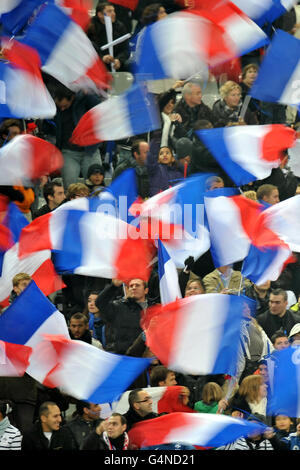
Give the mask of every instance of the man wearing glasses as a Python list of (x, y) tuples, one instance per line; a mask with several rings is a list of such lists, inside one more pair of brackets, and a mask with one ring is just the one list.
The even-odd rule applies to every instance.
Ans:
[(158, 417), (158, 413), (154, 413), (152, 407), (153, 401), (151, 397), (148, 392), (142, 389), (135, 389), (130, 392), (128, 397), (129, 405), (129, 409), (125, 415), (124, 415), (127, 421), (127, 430), (129, 430), (135, 423), (146, 420)]

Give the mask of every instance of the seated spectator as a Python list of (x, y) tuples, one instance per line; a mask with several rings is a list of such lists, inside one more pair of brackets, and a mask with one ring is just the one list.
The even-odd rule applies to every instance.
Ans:
[(117, 20), (114, 4), (107, 2), (102, 2), (100, 1), (97, 6), (95, 12), (95, 16), (91, 17), (91, 22), (87, 32), (87, 34), (94, 46), (98, 54), (109, 69), (111, 70), (111, 64), (113, 67), (113, 71), (126, 71), (127, 69), (126, 63), (129, 58), (130, 53), (129, 48), (129, 43), (128, 39), (114, 46), (113, 47), (113, 55), (110, 55), (108, 49), (102, 50), (100, 48), (108, 43), (106, 32), (105, 21), (104, 19), (105, 15), (111, 17), (112, 27), (112, 36), (114, 41), (127, 33), (125, 26), (121, 22)]
[(8, 143), (9, 142), (15, 137), (23, 133), (24, 131), (23, 124), (22, 126), (22, 121), (18, 119), (10, 118), (11, 119), (6, 119), (1, 123), (0, 130), (0, 145), (1, 147)]
[(97, 431), (99, 430), (93, 432), (86, 438), (82, 447), (82, 450), (115, 450), (119, 451), (124, 450), (128, 450), (129, 446), (129, 439), (126, 431), (127, 429), (127, 422), (126, 418), (122, 415), (118, 413), (112, 413), (112, 415), (106, 420), (103, 428), (103, 432)]
[(212, 190), (222, 188), (224, 187), (224, 182), (222, 178), (218, 176), (210, 176), (206, 181), (206, 189), (208, 190)]
[(113, 346), (114, 342), (114, 333), (111, 327), (103, 321), (101, 314), (98, 308), (95, 303), (98, 297), (99, 293), (98, 291), (91, 291), (88, 297), (87, 304), (83, 312), (87, 317), (89, 321), (89, 329), (93, 337), (101, 343), (104, 349), (110, 351)]
[(181, 125), (175, 128), (174, 133), (175, 138), (186, 137), (191, 137), (196, 121), (203, 119), (209, 121), (214, 125), (214, 117), (211, 109), (202, 102), (202, 91), (199, 83), (190, 81), (185, 84), (182, 91), (182, 98), (176, 105), (174, 109), (175, 113), (180, 115), (182, 120)]
[(128, 398), (129, 406), (129, 410), (122, 416), (125, 416), (127, 423), (127, 430), (129, 431), (134, 424), (138, 422), (144, 421), (150, 419), (157, 418), (158, 414), (153, 412), (152, 406), (154, 402), (148, 392), (142, 389), (135, 389), (130, 392)]
[(282, 414), (276, 414), (274, 418), (274, 432), (275, 430), (277, 436), (281, 439), (284, 437), (288, 437), (290, 433), (295, 431), (295, 426), (294, 422), (292, 418), (286, 415)]
[(257, 200), (267, 208), (279, 202), (280, 202), (279, 196), (279, 192), (277, 187), (271, 184), (262, 184), (257, 190)]
[(7, 450), (13, 451), (16, 450), (21, 450), (21, 446), (22, 436), (20, 431), (15, 427), (11, 424), (8, 416), (12, 409), (12, 403), (8, 400), (0, 400), (0, 451)]
[(272, 343), (276, 351), (280, 351), (289, 347), (290, 345), (287, 334), (285, 334), (282, 330), (278, 330), (272, 335), (271, 340)]
[(93, 338), (89, 329), (89, 322), (86, 316), (82, 313), (79, 312), (72, 315), (69, 322), (69, 332), (71, 339), (76, 340), (80, 340), (92, 345), (98, 348), (103, 349), (101, 343), (97, 339)]
[(296, 432), (294, 432), (290, 433), (287, 437), (283, 437), (282, 440), (285, 443), (288, 450), (299, 450), (300, 448), (300, 418), (297, 418), (296, 421)]
[(150, 188), (150, 197), (173, 186), (183, 178), (184, 174), (184, 168), (176, 161), (172, 151), (169, 147), (160, 147), (160, 138), (157, 136), (150, 141), (150, 150), (147, 157), (147, 162), (146, 162), (148, 171)]
[(157, 387), (170, 386), (177, 385), (176, 377), (174, 372), (171, 370), (162, 365), (158, 365), (152, 369), (150, 376), (150, 383), (151, 387)]
[(231, 405), (241, 410), (247, 414), (251, 414), (258, 413), (266, 418), (267, 406), (267, 386), (260, 375), (247, 375), (242, 381), (239, 387), (238, 391), (232, 399)]
[(134, 140), (131, 149), (131, 156), (129, 157), (125, 156), (120, 159), (114, 171), (113, 178), (114, 179), (120, 175), (123, 171), (129, 168), (134, 168), (136, 175), (138, 194), (142, 199), (149, 197), (149, 180), (148, 171), (146, 165), (147, 154), (149, 150), (149, 145), (146, 141), (142, 140)]
[(91, 193), (100, 189), (104, 189), (105, 187), (104, 178), (105, 172), (101, 164), (93, 163), (88, 169), (87, 174), (87, 178), (85, 181), (85, 183)]
[(202, 413), (210, 413), (217, 414), (221, 412), (227, 408), (228, 404), (227, 400), (223, 396), (223, 391), (221, 387), (217, 383), (213, 382), (209, 382), (204, 385), (202, 393), (202, 400), (195, 403), (194, 408), (197, 412)]
[(25, 273), (19, 273), (14, 276), (12, 280), (12, 284), (13, 288), (10, 294), (9, 301), (10, 304), (18, 297), (29, 284), (31, 282), (32, 278), (29, 274)]
[(232, 265), (225, 266), (219, 267), (212, 272), (208, 274), (203, 278), (203, 282), (205, 289), (205, 293), (229, 293), (233, 291), (237, 293), (240, 291), (243, 292), (246, 287), (251, 285), (250, 281), (246, 278), (241, 275), (240, 271), (236, 271), (232, 269)]
[(33, 217), (34, 219), (40, 216), (50, 212), (58, 207), (66, 198), (63, 186), (59, 181), (55, 180), (55, 181), (48, 182), (44, 185), (43, 190), (43, 195), (46, 202), (43, 206), (34, 213)]
[(269, 298), (271, 291), (271, 283), (270, 281), (266, 281), (266, 282), (260, 285), (254, 284), (254, 283), (249, 286), (245, 289), (245, 295), (250, 298), (254, 299), (256, 302), (256, 314), (258, 315), (265, 312), (268, 308)]
[(73, 438), (71, 433), (60, 427), (61, 421), (62, 421), (60, 409), (54, 402), (45, 402), (40, 406), (39, 413), (39, 420), (34, 424), (30, 430), (24, 432), (22, 442), (21, 450), (24, 451), (51, 450), (76, 450), (76, 443)]
[(257, 201), (257, 198), (256, 191), (252, 190), (248, 190), (243, 193), (243, 196), (253, 200), (256, 201)]
[(89, 403), (91, 402), (78, 401), (76, 404), (76, 416), (66, 424), (64, 425), (62, 429), (70, 431), (75, 442), (78, 450), (82, 448), (84, 441), (96, 428), (102, 421), (100, 417), (101, 408), (99, 404)]
[(66, 195), (66, 201), (68, 201), (76, 199), (82, 197), (88, 197), (89, 195), (89, 189), (86, 184), (80, 183), (74, 183), (70, 185), (69, 184)]
[(204, 294), (205, 292), (202, 282), (199, 277), (199, 279), (191, 279), (187, 282), (185, 290), (185, 294), (184, 297), (192, 296), (195, 295)]
[[(219, 99), (214, 103), (212, 111), (213, 115), (212, 121), (218, 127), (225, 127), (229, 123), (238, 123), (240, 119), (240, 114), (242, 106), (241, 95), (241, 87), (235, 82), (231, 81), (227, 81), (220, 88), (220, 93), (221, 99)], [(257, 120), (248, 108), (245, 114), (244, 119), (245, 124), (258, 124)]]
[[(250, 63), (243, 68), (242, 73), (242, 80), (240, 84), (242, 95), (242, 102), (244, 102), (246, 96), (249, 95), (252, 86), (258, 74), (259, 66), (254, 63)], [(248, 109), (254, 114), (259, 122), (260, 114), (260, 104), (259, 100), (257, 100), (251, 97), (248, 105)]]

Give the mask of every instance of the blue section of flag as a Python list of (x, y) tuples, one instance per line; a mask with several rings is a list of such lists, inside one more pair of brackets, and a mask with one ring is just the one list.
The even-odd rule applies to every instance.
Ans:
[[(114, 365), (110, 373), (104, 381), (98, 385), (98, 387), (86, 398), (89, 402), (96, 403), (103, 403), (117, 401), (125, 390), (130, 386), (137, 376), (141, 374), (151, 363), (153, 359), (127, 357), (125, 356), (119, 356), (120, 359), (118, 363)], [(110, 353), (107, 353), (109, 361)]]
[(241, 274), (251, 280), (253, 283), (257, 283), (264, 273), (270, 266), (276, 257), (278, 253), (278, 248), (270, 247), (268, 248), (266, 247), (262, 250), (258, 248), (251, 244), (248, 254), (245, 259), (244, 258)]
[(151, 25), (144, 28), (139, 34), (142, 35), (141, 41), (136, 50), (136, 58), (132, 68), (133, 73), (134, 73), (138, 80), (144, 81), (160, 79), (167, 78), (168, 76), (165, 71), (163, 65), (159, 59), (155, 48), (153, 43), (152, 36), (156, 32), (152, 30), (158, 26)]
[(106, 190), (111, 193), (114, 198), (119, 218), (128, 223), (130, 223), (135, 217), (131, 215), (128, 211), (130, 207), (136, 200), (138, 196), (135, 168), (129, 168), (124, 171), (116, 178), (112, 182)]
[(28, 23), (31, 18), (36, 12), (38, 8), (46, 1), (44, 0), (22, 0), (18, 6), (9, 12), (1, 15), (1, 21), (3, 28), (3, 35), (16, 35), (21, 32)]
[(168, 260), (169, 262), (170, 258), (170, 257), (161, 240), (158, 240), (158, 269), (159, 279), (161, 280), (163, 277), (165, 273), (165, 271), (164, 267)]
[(154, 99), (154, 97), (149, 94), (143, 85), (136, 84), (129, 89), (122, 97), (127, 101), (128, 113), (132, 130), (132, 135), (137, 135), (154, 130), (160, 127), (160, 118), (157, 105)]
[(56, 311), (56, 308), (38, 288), (34, 281), (32, 281), (16, 299), (11, 306), (8, 307), (0, 317), (0, 340), (16, 344), (26, 345), (27, 342), (44, 322)]
[(21, 42), (35, 49), (39, 54), (42, 64), (45, 65), (56, 47), (62, 36), (72, 21), (61, 9), (52, 4), (48, 4), (39, 14), (32, 25), (27, 29), (24, 38), (19, 42)]
[(257, 179), (254, 175), (246, 170), (241, 166), (232, 160), (229, 150), (225, 142), (224, 136), (224, 132), (227, 128), (216, 128), (214, 129), (195, 131), (196, 133), (203, 142), (208, 149), (210, 150), (214, 157), (238, 187), (239, 186), (246, 184)]
[(10, 67), (11, 69), (11, 66), (6, 62), (0, 62), (0, 78), (1, 94), (0, 113), (0, 117), (7, 118), (22, 118), (23, 116), (16, 115), (16, 113), (11, 111), (11, 110), (8, 105), (4, 102), (2, 101), (6, 101), (7, 97), (6, 88), (6, 80), (7, 82), (6, 74), (6, 70)]
[[(299, 62), (300, 56), (300, 40), (289, 34), (280, 30), (277, 30), (273, 37), (271, 44), (268, 49), (260, 67), (257, 77), (250, 91), (250, 96), (263, 101), (270, 102), (276, 102), (280, 101), (283, 92), (290, 78)], [(300, 101), (300, 96), (295, 87), (295, 104)], [(290, 51), (287, 55), (286, 51)]]
[(251, 18), (260, 26), (262, 26), (266, 23), (272, 23), (278, 18), (287, 12), (286, 8), (283, 6), (280, 0), (273, 0), (272, 2), (272, 6), (266, 11), (261, 15), (255, 18)]

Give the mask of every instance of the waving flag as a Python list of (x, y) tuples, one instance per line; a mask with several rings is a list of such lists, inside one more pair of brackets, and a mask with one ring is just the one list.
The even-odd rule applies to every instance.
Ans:
[(40, 60), (35, 50), (16, 41), (4, 42), (4, 55), (10, 62), (0, 62), (0, 116), (7, 118), (11, 117), (22, 118), (48, 118), (53, 117), (56, 113), (56, 106), (45, 86), (40, 71)]
[[(1, 17), (1, 21), (3, 28), (3, 33), (11, 36), (15, 36), (21, 33), (24, 28), (28, 25), (30, 20), (36, 15), (40, 8), (45, 2), (45, 0), (1, 0), (0, 11)], [(4, 3), (2, 7), (3, 1)]]
[(93, 4), (91, 0), (54, 0), (54, 3), (58, 6), (62, 8), (64, 12), (70, 16), (78, 25), (82, 27), (83, 30), (86, 30), (87, 26), (89, 25), (90, 19), (89, 11), (92, 10)]
[(216, 294), (202, 294), (181, 299), (169, 304), (148, 309), (141, 324), (146, 334), (146, 343), (149, 348), (164, 365), (173, 370), (187, 374), (196, 374), (200, 375), (226, 373), (234, 376), (238, 351), (240, 331), (244, 304), (248, 299), (244, 297)]
[(118, 0), (113, 3), (116, 4), (132, 10), (133, 11), (135, 10), (138, 4), (138, 0)]
[(2, 0), (0, 7), (0, 14), (3, 15), (3, 14), (13, 10), (14, 8), (20, 4), (23, 0)]
[(149, 94), (139, 85), (135, 85), (120, 96), (113, 97), (101, 103), (90, 110), (81, 118), (73, 133), (71, 141), (77, 145), (83, 146), (95, 144), (104, 141), (117, 140), (129, 137), (160, 128), (160, 120), (158, 111), (153, 97)]
[(59, 169), (63, 166), (63, 158), (61, 152), (52, 144), (44, 140), (28, 134), (14, 137), (10, 142), (0, 149), (0, 185), (17, 185), (20, 180), (25, 182), (29, 180), (34, 180), (45, 174), (50, 174)]
[(49, 295), (65, 286), (61, 279), (57, 274), (51, 260), (51, 251), (45, 250), (30, 255), (20, 259), (18, 255), (20, 234), (23, 228), (29, 224), (27, 220), (14, 203), (10, 203), (5, 216), (1, 223), (2, 227), (6, 227), (8, 231), (8, 243), (6, 248), (2, 248), (0, 254), (0, 305), (3, 307), (8, 305), (8, 301), (12, 288), (12, 279), (17, 273), (24, 272), (31, 276), (45, 295)]
[(258, 423), (249, 422), (242, 419), (238, 419), (218, 414), (200, 413), (179, 413), (175, 412), (161, 416), (157, 418), (148, 420), (134, 424), (129, 433), (130, 442), (138, 447), (143, 447), (175, 442), (177, 442), (206, 447), (218, 447), (234, 441), (240, 437), (246, 436), (257, 431), (259, 432), (265, 429), (265, 426)]
[(262, 2), (259, 0), (230, 0), (238, 7), (248, 16), (259, 25), (262, 26), (267, 22), (272, 23), (279, 17), (283, 15), (289, 11), (292, 7), (298, 3), (297, 0), (269, 0)]
[[(44, 341), (39, 344), (31, 361), (31, 369), (35, 370), (34, 378), (48, 387), (58, 387), (62, 392), (79, 399), (95, 403), (112, 402), (120, 397), (120, 396), (143, 370), (149, 366), (151, 359), (145, 358), (134, 358), (110, 353), (99, 349), (89, 344), (79, 340), (72, 340), (60, 335), (53, 335), (49, 334), (44, 336)], [(44, 375), (43, 370), (39, 374), (38, 372), (41, 363), (47, 364), (44, 370), (49, 370), (48, 374)], [(51, 369), (51, 362), (53, 366)]]
[(25, 35), (22, 39), (22, 43), (26, 44), (37, 50), (40, 57), (43, 71), (54, 77), (67, 87), (74, 91), (84, 89), (107, 88), (110, 77), (105, 66), (100, 59), (92, 44), (80, 26), (79, 26), (57, 6), (53, 4), (47, 4), (40, 12), (31, 26), (27, 28)]
[[(300, 100), (299, 86), (300, 72), (300, 65), (299, 61), (300, 53), (300, 40), (291, 35), (278, 29), (274, 35), (271, 44), (267, 50), (265, 57), (260, 67), (258, 75), (250, 91), (250, 95), (256, 99), (268, 102), (278, 102), (283, 104), (299, 106)], [(289, 54), (285, 54), (288, 49)]]
[(136, 57), (134, 68), (136, 74), (143, 76), (145, 80), (172, 77), (187, 78), (195, 74), (204, 67), (217, 65), (242, 55), (265, 44), (268, 40), (264, 32), (252, 21), (231, 3), (223, 4), (212, 12), (204, 10), (184, 11), (173, 13), (162, 21), (158, 21), (144, 29), (140, 34), (140, 39), (137, 44)]
[(296, 141), (296, 132), (292, 129), (280, 124), (267, 125), (238, 126), (196, 131), (197, 134), (236, 185), (240, 186), (256, 180), (260, 180), (269, 176), (273, 168), (278, 168), (281, 162), (282, 151), (295, 145)]
[(181, 293), (178, 281), (178, 275), (176, 267), (173, 261), (170, 257), (167, 251), (162, 242), (158, 239), (158, 263), (159, 285), (161, 303), (166, 304), (176, 300), (178, 298), (182, 298)]
[[(19, 254), (21, 258), (31, 253), (46, 249), (55, 250), (55, 265), (58, 272), (67, 272), (85, 275), (122, 279), (126, 281), (134, 277), (147, 280), (150, 274), (149, 270), (150, 254), (147, 241), (134, 236), (134, 228), (120, 219), (102, 212), (92, 212), (76, 210), (57, 210), (38, 218), (22, 230), (19, 249)], [(112, 206), (108, 205), (107, 210)]]
[(276, 280), (280, 273), (286, 260), (291, 256), (291, 250), (277, 232), (272, 230), (271, 225), (260, 204), (241, 195), (236, 194), (237, 190), (226, 188), (209, 191), (205, 194), (205, 209), (210, 233), (211, 251), (213, 258), (216, 267), (224, 266), (245, 259), (242, 273), (255, 283), (262, 283), (268, 280)]
[(5, 342), (0, 340), (0, 377), (23, 376), (29, 364), (29, 359), (32, 352), (32, 348), (22, 345)]
[(209, 234), (204, 222), (204, 201), (203, 197), (206, 189), (206, 184), (207, 178), (211, 175), (205, 174), (191, 176), (175, 186), (152, 197), (141, 204), (135, 204), (131, 206), (130, 210), (132, 214), (136, 215), (141, 227), (141, 232), (149, 230), (149, 237), (153, 240), (160, 239), (164, 244), (170, 256), (174, 262), (177, 268), (184, 268), (184, 262), (190, 255), (197, 259), (210, 248)]
[(268, 400), (268, 413), (273, 414), (283, 414), (292, 417), (300, 417), (299, 383), (300, 371), (300, 350), (299, 346), (293, 346), (278, 352), (274, 355), (275, 363), (273, 381), (273, 390), (271, 395)]

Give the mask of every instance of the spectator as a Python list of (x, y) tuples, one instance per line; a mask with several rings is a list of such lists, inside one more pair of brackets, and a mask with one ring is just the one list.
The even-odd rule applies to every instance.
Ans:
[(89, 190), (88, 186), (82, 183), (74, 183), (70, 185), (69, 184), (66, 195), (66, 201), (70, 201), (79, 198), (84, 197), (88, 197), (89, 195)]
[(284, 437), (283, 436), (282, 440), (286, 445), (287, 450), (299, 450), (300, 448), (300, 420), (298, 417), (296, 420), (296, 432), (293, 432), (288, 435), (290, 436)]
[(89, 189), (90, 193), (94, 193), (92, 192), (97, 191), (100, 189), (104, 189), (105, 187), (104, 178), (105, 172), (102, 166), (102, 165), (96, 163), (91, 165), (88, 169), (87, 174), (87, 178), (85, 182), (86, 185)]
[(271, 290), (271, 283), (270, 281), (266, 281), (266, 282), (260, 285), (254, 284), (254, 283), (249, 286), (245, 289), (245, 295), (250, 298), (254, 299), (256, 302), (256, 315), (258, 315), (265, 312), (268, 308), (269, 298)]
[(288, 338), (288, 337), (282, 330), (278, 330), (272, 335), (271, 340), (275, 350), (280, 351), (289, 347), (290, 345)]
[(79, 312), (72, 315), (69, 322), (69, 331), (71, 339), (76, 340), (80, 340), (92, 345), (98, 348), (103, 349), (101, 343), (97, 339), (93, 338), (89, 329), (89, 322), (87, 316)]
[(11, 424), (8, 416), (12, 409), (12, 403), (8, 400), (0, 400), (0, 451), (5, 450), (11, 450), (9, 451), (17, 450), (21, 450), (21, 446), (22, 436), (20, 431), (15, 427)]
[(127, 423), (126, 418), (122, 415), (118, 413), (112, 413), (112, 415), (106, 420), (105, 425), (105, 429), (101, 434), (96, 431), (93, 432), (86, 438), (82, 448), (82, 450), (115, 450), (119, 451), (124, 450), (128, 450), (129, 446), (129, 439), (126, 431), (127, 429)]
[[(241, 89), (242, 93), (242, 101), (244, 101), (247, 95), (249, 95), (252, 86), (258, 74), (259, 66), (254, 63), (250, 63), (243, 68), (242, 73), (242, 80), (240, 84)], [(248, 105), (248, 109), (254, 114), (259, 122), (260, 114), (260, 102), (253, 98), (251, 98)]]
[(9, 302), (12, 303), (23, 291), (30, 283), (32, 281), (32, 277), (29, 274), (25, 273), (18, 273), (13, 277), (12, 281), (13, 289), (10, 295)]
[(149, 180), (148, 171), (146, 165), (147, 154), (149, 150), (149, 144), (145, 141), (140, 139), (140, 140), (134, 140), (131, 149), (131, 157), (125, 156), (121, 159), (119, 161), (114, 171), (113, 178), (114, 179), (120, 175), (121, 175), (123, 171), (129, 168), (134, 168), (136, 176), (138, 195), (143, 199), (149, 197)]
[(231, 265), (219, 267), (212, 272), (208, 274), (203, 278), (203, 282), (205, 289), (205, 293), (229, 293), (233, 291), (237, 292), (242, 291), (248, 286), (250, 286), (250, 281), (242, 276), (240, 272), (233, 270)]
[(275, 431), (277, 436), (280, 440), (281, 439), (285, 437), (288, 437), (291, 432), (294, 432), (295, 425), (294, 424), (293, 419), (286, 415), (282, 414), (276, 414), (274, 420), (275, 421), (274, 430)]
[(237, 392), (232, 399), (231, 405), (240, 410), (248, 415), (251, 414), (258, 413), (266, 418), (267, 406), (267, 386), (260, 375), (247, 375), (242, 381)]
[(155, 418), (159, 415), (153, 412), (152, 407), (153, 401), (151, 397), (148, 392), (142, 389), (135, 389), (130, 392), (128, 397), (129, 405), (129, 409), (125, 415), (127, 423), (128, 432), (135, 423), (144, 421), (150, 419)]
[(33, 217), (34, 219), (38, 217), (48, 213), (57, 208), (66, 198), (63, 186), (59, 181), (55, 180), (54, 181), (48, 182), (44, 185), (43, 190), (43, 195), (46, 202), (43, 206), (34, 213)]
[(101, 343), (103, 348), (109, 351), (113, 349), (114, 343), (114, 333), (111, 327), (103, 321), (100, 311), (96, 305), (96, 301), (98, 297), (99, 293), (98, 291), (91, 291), (89, 294), (86, 307), (83, 312), (83, 313), (87, 315), (89, 322), (89, 329), (93, 337)]
[(22, 451), (53, 450), (76, 450), (76, 443), (70, 432), (60, 427), (61, 421), (62, 421), (60, 409), (54, 402), (45, 402), (40, 406), (39, 413), (39, 419), (32, 427), (32, 428), (24, 433), (22, 441)]
[(71, 143), (70, 138), (81, 117), (92, 108), (100, 103), (99, 97), (94, 94), (88, 94), (81, 92), (75, 93), (64, 87), (60, 86), (55, 89), (54, 94), (54, 99), (57, 106), (58, 110), (54, 119), (56, 126), (56, 145), (62, 152), (64, 160), (64, 165), (61, 171), (65, 190), (73, 183), (77, 183), (80, 173), (85, 180), (87, 176), (88, 167), (94, 163), (100, 164), (100, 154), (98, 144), (85, 147), (81, 147)]
[(279, 192), (277, 187), (273, 185), (269, 184), (263, 184), (258, 188), (257, 193), (257, 200), (267, 208), (279, 202), (280, 202), (279, 197)]
[(78, 401), (76, 404), (76, 416), (66, 424), (64, 425), (62, 429), (70, 431), (75, 442), (78, 450), (82, 448), (84, 441), (96, 428), (102, 421), (100, 417), (101, 408), (99, 404), (89, 403), (91, 402)]
[(150, 383), (151, 387), (155, 387), (172, 386), (177, 384), (175, 373), (171, 370), (162, 365), (158, 365), (152, 369), (150, 376)]
[(257, 317), (257, 321), (262, 327), (270, 339), (274, 333), (281, 329), (284, 333), (289, 335), (292, 328), (295, 324), (300, 322), (300, 318), (298, 314), (287, 309), (287, 292), (281, 289), (276, 289), (271, 292), (269, 300), (269, 306), (268, 310)]
[(289, 343), (290, 341), (291, 345), (296, 346), (300, 344), (300, 323), (296, 323), (291, 330), (288, 339), (289, 337)]
[(168, 146), (174, 149), (175, 145), (174, 138), (174, 133), (175, 127), (183, 121), (179, 113), (174, 113), (174, 109), (176, 104), (176, 89), (184, 83), (181, 81), (177, 81), (171, 89), (163, 93), (158, 96), (158, 103), (162, 121), (162, 129), (161, 146)]
[(202, 282), (200, 279), (191, 279), (186, 283), (185, 293), (184, 297), (187, 297), (195, 295), (204, 294), (205, 292)]
[(223, 391), (221, 387), (217, 383), (213, 382), (209, 382), (204, 385), (202, 395), (202, 400), (195, 403), (194, 408), (197, 412), (202, 413), (209, 413), (218, 414), (227, 408), (228, 404), (227, 400), (223, 398)]
[(87, 34), (94, 46), (98, 54), (106, 65), (108, 68), (111, 64), (113, 67), (113, 71), (126, 71), (127, 69), (126, 63), (129, 58), (129, 42), (126, 40), (114, 46), (113, 56), (109, 54), (108, 49), (102, 50), (100, 48), (108, 43), (105, 25), (104, 15), (105, 15), (111, 18), (112, 26), (112, 33), (113, 41), (123, 36), (127, 33), (125, 26), (121, 22), (117, 20), (114, 4), (107, 2), (102, 2), (100, 1), (97, 6), (95, 12), (95, 16), (92, 17), (90, 25)]
[(6, 119), (1, 123), (0, 132), (0, 145), (1, 147), (12, 140), (15, 137), (23, 133), (24, 131), (24, 127), (23, 129), (22, 121), (18, 119)]

